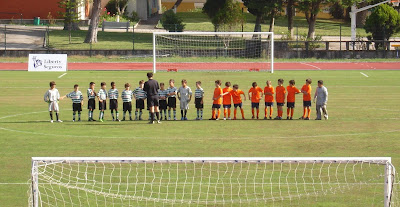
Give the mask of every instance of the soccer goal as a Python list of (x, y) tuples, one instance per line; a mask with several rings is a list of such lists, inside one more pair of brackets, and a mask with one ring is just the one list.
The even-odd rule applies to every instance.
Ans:
[(339, 206), (383, 206), (388, 207), (399, 203), (393, 191), (395, 180), (395, 170), (391, 163), (391, 158), (383, 157), (293, 157), (288, 158), (272, 157), (243, 158), (219, 157), (198, 157), (194, 158), (176, 157), (38, 157), (32, 159), (32, 182), (30, 200), (30, 206), (36, 207), (41, 206), (194, 206), (267, 206), (275, 205), (282, 206), (314, 206), (320, 204)]
[(259, 70), (270, 71), (272, 74), (274, 70), (274, 34), (271, 32), (155, 32), (153, 35), (153, 70), (154, 74), (158, 70), (216, 70), (220, 71), (225, 70)]

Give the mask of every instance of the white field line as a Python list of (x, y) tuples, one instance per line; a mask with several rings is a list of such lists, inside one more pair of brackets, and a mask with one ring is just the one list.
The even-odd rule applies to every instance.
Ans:
[(67, 74), (68, 73), (65, 73), (61, 75), (57, 78), (60, 78)]
[(315, 68), (319, 70), (321, 70), (321, 68), (317, 67), (317, 66), (305, 63), (299, 63), (301, 64), (309, 66)]
[(370, 77), (369, 76), (362, 72), (359, 73), (366, 77)]

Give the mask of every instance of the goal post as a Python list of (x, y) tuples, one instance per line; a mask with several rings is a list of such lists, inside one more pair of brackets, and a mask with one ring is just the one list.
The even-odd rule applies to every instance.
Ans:
[(29, 205), (34, 207), (45, 206), (140, 206), (206, 205), (221, 205), (238, 206), (242, 205), (261, 206), (274, 204), (287, 206), (293, 203), (308, 206), (312, 204), (328, 202), (345, 202), (341, 205), (351, 206), (380, 205), (388, 207), (393, 203), (393, 192), (395, 169), (391, 163), (391, 157), (32, 157), (32, 182)]
[(212, 70), (216, 71), (231, 70), (250, 70), (254, 69), (264, 71), (274, 72), (274, 32), (153, 32), (153, 74), (160, 70), (166, 70), (170, 69), (183, 70)]

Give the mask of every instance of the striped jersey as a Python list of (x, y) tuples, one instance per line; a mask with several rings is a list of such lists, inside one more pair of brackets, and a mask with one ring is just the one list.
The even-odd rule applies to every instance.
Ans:
[(145, 99), (147, 97), (146, 93), (143, 89), (143, 88), (138, 87), (134, 90), (133, 94), (134, 94), (136, 99)]
[(159, 98), (163, 98), (161, 97), (167, 98), (168, 94), (168, 90), (161, 90), (161, 88), (158, 92), (158, 94)]
[[(171, 87), (173, 88), (169, 87), (167, 90), (167, 92), (168, 94), (176, 92), (175, 93), (177, 92), (177, 88), (175, 87)], [(175, 95), (168, 95), (168, 97), (176, 97), (176, 93)]]
[(133, 93), (131, 90), (124, 90), (121, 94), (122, 101), (125, 102), (130, 102), (132, 101)]
[(118, 99), (118, 90), (116, 89), (109, 89), (108, 94), (109, 99)]
[(83, 101), (83, 96), (81, 92), (82, 91), (72, 91), (72, 92), (66, 95), (66, 97), (71, 98), (73, 103), (81, 103), (82, 99)]
[(107, 98), (107, 94), (106, 90), (102, 89), (100, 89), (97, 95), (98, 96), (100, 100), (106, 100)]
[(204, 90), (201, 88), (196, 88), (195, 93), (195, 98), (203, 98), (204, 94)]
[(95, 91), (90, 88), (88, 88), (87, 93), (88, 99), (95, 99), (96, 95)]

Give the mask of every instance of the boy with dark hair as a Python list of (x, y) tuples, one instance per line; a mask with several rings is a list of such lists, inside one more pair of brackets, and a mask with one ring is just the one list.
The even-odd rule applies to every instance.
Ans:
[(176, 117), (176, 99), (177, 89), (174, 85), (174, 79), (170, 79), (169, 82), (169, 88), (167, 89), (168, 95), (167, 103), (168, 105), (168, 120), (172, 120), (171, 117), (171, 109), (173, 109), (173, 120), (177, 120)]
[[(306, 81), (305, 86), (304, 84), (301, 90), (301, 91), (303, 94), (303, 116), (299, 118), (303, 120), (309, 120), (310, 118), (311, 108), (311, 90), (312, 92), (311, 85), (312, 81), (309, 77)], [(307, 117), (306, 115), (307, 113)]]
[(285, 97), (286, 91), (284, 85), (283, 87), (284, 80), (282, 79), (278, 79), (278, 86), (276, 88), (276, 92), (275, 99), (276, 99), (278, 115), (274, 119), (278, 120), (282, 120), (283, 112), (283, 107), (285, 103)]
[(73, 111), (73, 120), (71, 121), (75, 122), (76, 112), (78, 113), (78, 120), (80, 123), (81, 119), (81, 114), (83, 102), (83, 96), (81, 92), (80, 90), (79, 92), (79, 86), (80, 85), (76, 84), (74, 86), (74, 91), (62, 97), (61, 99), (62, 99), (66, 98), (64, 97), (71, 98), (73, 103), (72, 105)]
[(99, 117), (99, 121), (104, 122), (104, 112), (106, 109), (106, 103), (107, 97), (106, 84), (105, 82), (101, 82), (101, 88), (97, 94), (97, 95), (99, 102), (99, 108), (100, 112)]
[(87, 89), (88, 103), (88, 121), (97, 121), (93, 119), (93, 112), (96, 107), (95, 106), (95, 98), (97, 97), (97, 93), (95, 91), (95, 84), (94, 82), (90, 82), (89, 88)]
[(264, 119), (267, 119), (268, 109), (269, 106), (269, 119), (272, 119), (273, 108), (274, 100), (274, 96), (273, 96), (275, 93), (274, 87), (271, 85), (271, 81), (269, 80), (267, 80), (266, 84), (268, 85), (264, 88), (265, 102), (265, 115)]
[(181, 120), (188, 120), (187, 117), (187, 111), (189, 108), (189, 102), (191, 101), (192, 95), (191, 87), (187, 86), (187, 82), (184, 78), (181, 82), (182, 82), (182, 86), (178, 89), (177, 94), (177, 96), (180, 101), (181, 116)]
[[(216, 88), (215, 88), (213, 96), (212, 114), (212, 118), (209, 120), (219, 120), (220, 114), (220, 108), (221, 108), (223, 92), (220, 86), (221, 86), (222, 82), (221, 80), (216, 80), (215, 83)], [(217, 113), (216, 111), (217, 109)]]
[(226, 86), (223, 90), (223, 100), (224, 116), (224, 120), (228, 119), (227, 118), (227, 114), (228, 114), (228, 118), (230, 121), (231, 107), (231, 103), (232, 103), (230, 91), (232, 91), (232, 88), (230, 88), (231, 84), (230, 82), (226, 82), (225, 85)]
[(243, 121), (245, 119), (244, 114), (244, 110), (242, 108), (242, 101), (241, 96), (242, 94), (245, 101), (246, 99), (245, 93), (241, 90), (240, 90), (238, 85), (236, 84), (234, 84), (233, 86), (233, 90), (229, 92), (232, 96), (233, 101), (234, 105), (234, 118), (232, 119), (236, 120), (237, 108), (238, 107), (240, 108)]
[(287, 98), (287, 120), (292, 120), (293, 118), (294, 111), (295, 105), (295, 95), (299, 93), (301, 93), (301, 91), (295, 87), (295, 80), (290, 80), (289, 82), (289, 86), (286, 87), (288, 93)]
[(133, 93), (130, 89), (130, 85), (131, 84), (127, 83), (125, 85), (125, 90), (121, 93), (121, 97), (123, 102), (123, 117), (122, 121), (125, 121), (125, 117), (127, 110), (129, 113), (129, 118), (131, 122), (132, 120), (132, 113), (131, 115), (132, 107), (132, 101)]
[(317, 117), (316, 120), (321, 120), (321, 110), (324, 115), (325, 120), (328, 120), (328, 112), (326, 108), (327, 103), (328, 99), (328, 93), (327, 89), (324, 85), (323, 80), (319, 80), (318, 82), (318, 86), (315, 93), (314, 98), (314, 103), (316, 102)]
[(252, 119), (256, 118), (255, 117), (255, 114), (254, 109), (258, 110), (257, 111), (257, 119), (259, 119), (259, 104), (261, 97), (262, 99), (263, 93), (262, 95), (263, 90), (259, 87), (258, 87), (256, 82), (253, 82), (252, 84), (252, 88), (250, 88), (248, 92), (249, 100), (251, 100), (252, 114)]
[[(115, 82), (111, 82), (111, 88), (108, 92), (108, 95), (110, 103), (110, 108), (113, 122), (114, 121), (121, 121), (119, 120), (118, 103), (118, 95), (119, 97), (118, 89), (116, 89)], [(114, 117), (114, 109), (116, 112), (116, 120)]]
[(163, 116), (163, 111), (164, 113), (164, 120), (167, 120), (167, 98), (168, 92), (165, 88), (165, 84), (164, 83), (160, 83), (160, 88), (158, 92), (159, 98), (159, 108), (161, 117), (160, 120), (162, 120)]
[(197, 116), (196, 120), (202, 120), (203, 116), (203, 112), (204, 104), (203, 100), (204, 96), (204, 91), (202, 87), (201, 86), (201, 81), (197, 81), (196, 83), (195, 98), (195, 106), (197, 110)]
[(146, 93), (143, 89), (144, 85), (144, 80), (140, 80), (142, 81), (139, 81), (139, 87), (136, 88), (133, 92), (134, 97), (136, 100), (136, 107), (135, 116), (135, 120), (143, 120), (142, 117), (142, 111), (144, 108), (144, 101), (146, 98)]
[(51, 121), (49, 122), (53, 123), (53, 110), (56, 114), (57, 122), (62, 122), (59, 118), (59, 109), (58, 102), (60, 98), (60, 96), (59, 92), (56, 88), (56, 83), (53, 81), (51, 81), (49, 85), (50, 85), (50, 89), (44, 94), (44, 101), (48, 103), (49, 105), (48, 107), (50, 115)]

